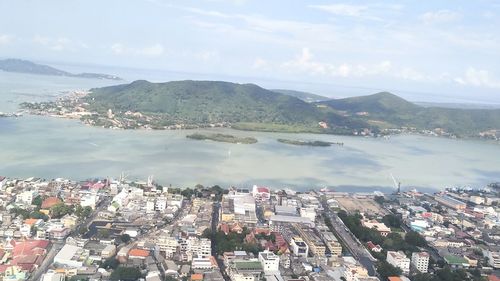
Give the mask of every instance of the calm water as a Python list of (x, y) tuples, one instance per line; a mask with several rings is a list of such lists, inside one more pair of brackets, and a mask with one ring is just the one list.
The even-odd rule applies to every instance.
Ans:
[[(416, 136), (400, 136), (387, 139), (380, 139), (303, 134), (282, 134), (236, 131), (224, 129), (216, 130), (236, 135), (253, 136), (260, 141), (256, 144), (248, 145), (189, 140), (184, 137), (194, 131), (134, 131), (112, 130), (85, 126), (76, 121), (45, 117), (25, 116), (21, 118), (0, 118), (0, 175), (15, 177), (26, 177), (33, 176), (49, 178), (62, 177), (81, 179), (92, 177), (117, 177), (124, 171), (130, 179), (143, 179), (152, 174), (159, 183), (180, 186), (191, 186), (195, 184), (245, 185), (256, 184), (268, 185), (275, 188), (285, 187), (306, 188), (329, 186), (345, 191), (387, 191), (393, 187), (391, 173), (407, 188), (411, 187), (435, 189), (453, 186), (466, 186), (481, 187), (488, 183), (500, 180), (500, 145), (481, 141), (455, 140)], [(0, 111), (9, 112), (16, 110), (17, 104), (23, 101), (44, 100), (58, 96), (64, 91), (102, 86), (113, 82), (94, 80), (0, 73)], [(344, 142), (345, 146), (319, 147), (304, 147), (287, 145), (276, 142), (276, 138), (284, 138)]]

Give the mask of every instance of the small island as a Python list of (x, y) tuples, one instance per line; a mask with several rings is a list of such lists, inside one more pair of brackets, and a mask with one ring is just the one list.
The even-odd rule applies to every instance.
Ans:
[(333, 145), (331, 144), (338, 145), (342, 145), (344, 144), (340, 142), (334, 143), (336, 142), (315, 141), (305, 141), (297, 140), (281, 139), (277, 139), (277, 141), (283, 143), (292, 145), (309, 146), (327, 147)]
[(257, 139), (256, 139), (252, 137), (238, 137), (231, 135), (217, 133), (215, 134), (205, 134), (195, 133), (186, 136), (187, 138), (197, 140), (210, 140), (219, 142), (223, 142), (239, 144), (250, 144), (257, 143)]

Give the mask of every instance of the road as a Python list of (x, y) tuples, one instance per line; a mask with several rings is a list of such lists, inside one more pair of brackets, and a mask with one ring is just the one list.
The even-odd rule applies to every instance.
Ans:
[(217, 231), (219, 216), (220, 202), (215, 202), (214, 201), (212, 214), (211, 229), (212, 236), (211, 241), (211, 253), (215, 258), (219, 267), (221, 273), (225, 281), (229, 281), (231, 280), (229, 276), (227, 274), (223, 260), (219, 258), (217, 254), (216, 247), (217, 247), (215, 237), (214, 239), (215, 234)]
[(34, 281), (38, 280), (41, 280), (42, 273), (43, 275), (53, 263), (54, 258), (55, 256), (65, 244), (64, 242), (57, 242), (51, 245), (51, 247), (45, 258), (39, 268), (35, 270), (35, 272), (27, 279), (30, 280)]
[(368, 251), (356, 237), (352, 234), (344, 224), (340, 218), (328, 207), (326, 200), (321, 200), (326, 215), (330, 218), (333, 227), (336, 234), (342, 241), (354, 258), (358, 260), (367, 270), (370, 276), (375, 276), (376, 274), (375, 267), (374, 263), (376, 260)]

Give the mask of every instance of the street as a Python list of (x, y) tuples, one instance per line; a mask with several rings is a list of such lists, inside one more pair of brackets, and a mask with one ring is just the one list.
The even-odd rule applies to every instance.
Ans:
[(344, 224), (340, 218), (334, 212), (330, 210), (325, 200), (322, 200), (322, 204), (326, 214), (330, 218), (333, 227), (336, 234), (342, 241), (354, 258), (360, 262), (364, 266), (365, 266), (370, 276), (375, 276), (376, 274), (374, 263), (376, 260), (352, 233), (348, 229)]

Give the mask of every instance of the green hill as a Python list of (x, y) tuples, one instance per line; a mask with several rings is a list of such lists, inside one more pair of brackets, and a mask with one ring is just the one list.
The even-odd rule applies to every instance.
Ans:
[(300, 99), (307, 102), (316, 102), (329, 100), (330, 98), (323, 96), (310, 93), (301, 91), (290, 90), (280, 89), (272, 89), (271, 91), (277, 92), (283, 94), (299, 98)]
[[(322, 109), (317, 106), (294, 97), (267, 90), (253, 84), (239, 84), (215, 81), (176, 81), (164, 83), (153, 83), (142, 80), (129, 84), (93, 89), (87, 100), (91, 109), (102, 113), (110, 109), (114, 112), (135, 112), (150, 113), (163, 116), (166, 122), (190, 124), (204, 124), (226, 122), (232, 123), (234, 127), (251, 130), (278, 131), (299, 131), (348, 133), (347, 129), (354, 127), (364, 128), (366, 123), (341, 116), (328, 109)], [(318, 123), (324, 121), (332, 126), (328, 129), (321, 129)]]
[(500, 109), (465, 109), (433, 107), (425, 107), (414, 104), (390, 93), (383, 92), (376, 94), (365, 96), (326, 101), (319, 103), (329, 107), (339, 113), (350, 116), (355, 116), (373, 124), (382, 124), (379, 126), (395, 128), (404, 126), (407, 127), (414, 127), (421, 130), (432, 130), (436, 128), (442, 128), (449, 132), (462, 136), (467, 136), (474, 135), (480, 132), (492, 129), (500, 129)]

